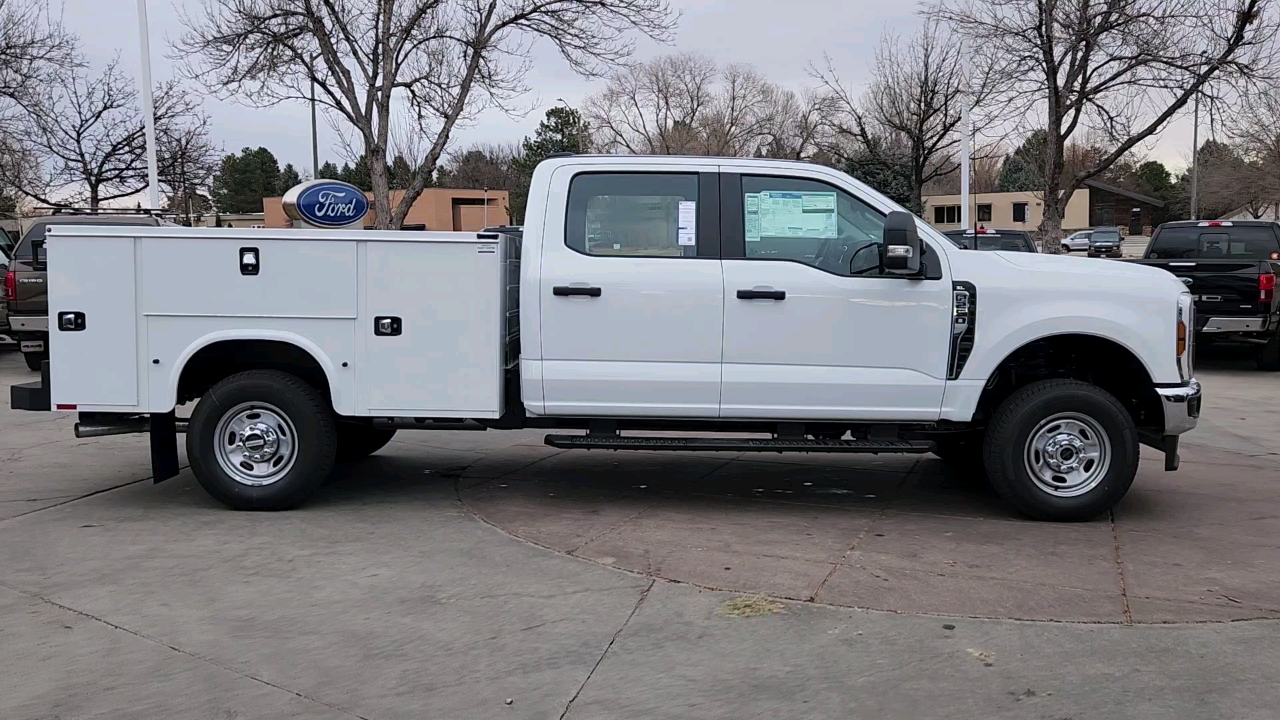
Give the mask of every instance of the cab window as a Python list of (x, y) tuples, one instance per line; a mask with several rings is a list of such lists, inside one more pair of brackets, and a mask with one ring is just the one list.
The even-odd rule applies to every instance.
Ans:
[(628, 257), (697, 257), (698, 174), (664, 173), (590, 173), (575, 176), (570, 184), (565, 242), (568, 247), (585, 255)]
[(745, 257), (749, 259), (772, 259), (799, 262), (839, 275), (875, 274), (879, 262), (879, 247), (883, 238), (884, 215), (837, 187), (816, 180), (745, 175), (741, 178)]

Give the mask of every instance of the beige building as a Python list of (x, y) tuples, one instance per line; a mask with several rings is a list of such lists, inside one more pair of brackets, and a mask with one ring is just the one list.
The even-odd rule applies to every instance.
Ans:
[[(486, 227), (509, 224), (509, 199), (507, 191), (439, 188), (426, 188), (414, 202), (401, 227), (407, 230), (458, 231), (477, 231)], [(283, 210), (281, 197), (264, 198), (265, 226), (274, 228), (291, 227), (291, 222)], [(365, 227), (370, 228), (375, 224), (375, 215), (371, 198), (370, 209), (364, 220)], [(393, 208), (403, 196), (403, 191), (392, 190), (391, 201)]]
[[(1153, 227), (1163, 221), (1165, 210), (1164, 201), (1123, 188), (1088, 179), (1070, 198), (1064, 214), (1062, 229), (1067, 233), (1095, 227), (1121, 227), (1129, 235), (1150, 235)], [(1032, 231), (1037, 229), (1043, 217), (1043, 202), (1038, 192), (997, 192), (971, 195), (970, 219), (974, 227)], [(939, 230), (960, 230), (960, 195), (933, 195), (924, 197), (924, 219)]]
[[(971, 194), (970, 221), (987, 228), (1033, 231), (1037, 229), (1043, 217), (1043, 202), (1037, 192), (1000, 192)], [(934, 227), (942, 231), (962, 229), (960, 217), (961, 196), (957, 195), (924, 196), (924, 219)], [(1089, 189), (1083, 188), (1076, 191), (1068, 202), (1063, 222), (1063, 230), (1069, 232), (1089, 228)]]

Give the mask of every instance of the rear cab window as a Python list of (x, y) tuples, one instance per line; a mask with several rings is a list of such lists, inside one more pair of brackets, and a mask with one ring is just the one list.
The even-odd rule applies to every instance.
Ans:
[(1266, 226), (1179, 226), (1160, 228), (1151, 242), (1146, 256), (1151, 259), (1177, 259), (1280, 260), (1280, 244), (1273, 228)]
[(570, 185), (565, 243), (570, 249), (589, 256), (610, 257), (648, 257), (689, 258), (698, 256), (699, 176), (695, 173), (585, 173), (574, 176)]

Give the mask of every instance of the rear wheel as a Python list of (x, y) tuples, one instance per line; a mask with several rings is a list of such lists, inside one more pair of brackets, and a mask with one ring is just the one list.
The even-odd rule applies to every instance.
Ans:
[(1280, 330), (1271, 336), (1263, 347), (1259, 351), (1256, 361), (1259, 370), (1273, 372), (1280, 371)]
[(1137, 430), (1127, 410), (1110, 394), (1091, 384), (1073, 380), (1044, 380), (1017, 390), (997, 409), (988, 428), (983, 451), (986, 470), (995, 490), (1019, 511), (1034, 518), (1058, 521), (1087, 521), (1111, 509), (1125, 495), (1134, 480), (1139, 458)]
[(372, 454), (389, 443), (396, 433), (396, 429), (385, 429), (351, 423), (345, 423), (339, 422), (337, 426), (337, 462), (350, 462), (362, 459)]
[(336, 423), (324, 397), (316, 389), (295, 376), (283, 372), (258, 370), (239, 373), (224, 379), (204, 394), (191, 416), (186, 441), (191, 468), (203, 488), (218, 501), (236, 510), (281, 510), (296, 507), (324, 482), (334, 465), (337, 443)]
[(43, 361), (48, 359), (48, 352), (27, 352), (23, 354), (25, 363), (30, 370), (37, 371), (41, 370)]

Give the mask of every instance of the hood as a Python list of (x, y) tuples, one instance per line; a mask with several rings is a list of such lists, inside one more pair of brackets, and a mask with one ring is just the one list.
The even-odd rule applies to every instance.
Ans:
[(1082, 258), (1077, 256), (1005, 252), (987, 252), (963, 251), (951, 254), (953, 265), (957, 266), (957, 279), (964, 279), (960, 271), (972, 268), (976, 272), (982, 272), (981, 265), (986, 265), (977, 255), (1002, 264), (1008, 269), (1016, 269), (1036, 274), (1043, 286), (1085, 290), (1102, 287), (1135, 290), (1146, 288), (1162, 292), (1168, 291), (1177, 294), (1185, 291), (1185, 287), (1174, 275), (1162, 269), (1116, 260)]

